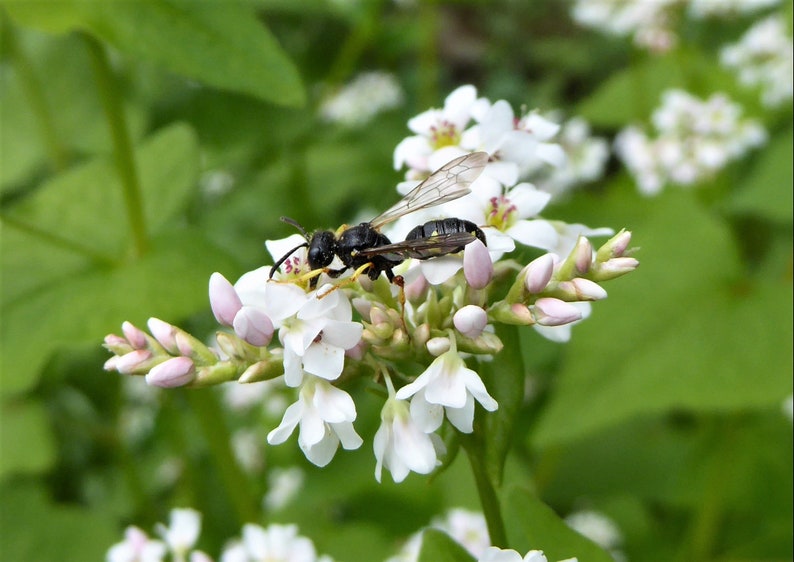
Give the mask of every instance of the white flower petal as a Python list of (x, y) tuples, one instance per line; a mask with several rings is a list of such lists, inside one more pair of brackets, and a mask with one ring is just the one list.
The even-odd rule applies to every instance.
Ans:
[(463, 260), (462, 256), (454, 255), (446, 255), (429, 260), (420, 262), (420, 265), (422, 273), (431, 285), (437, 285), (445, 282), (457, 273), (463, 266)]
[(430, 434), (439, 428), (443, 422), (444, 410), (443, 406), (436, 404), (431, 404), (425, 398), (423, 390), (412, 397), (410, 405), (410, 415), (421, 431)]
[(551, 194), (537, 189), (532, 184), (526, 183), (520, 183), (509, 190), (507, 196), (517, 209), (517, 216), (521, 219), (535, 216), (542, 211), (551, 199)]
[(363, 332), (363, 326), (356, 322), (329, 320), (325, 324), (322, 334), (322, 341), (330, 345), (336, 346), (345, 349), (350, 349), (359, 343)]
[(303, 413), (304, 405), (300, 400), (292, 404), (287, 408), (284, 414), (280, 425), (268, 433), (267, 440), (271, 445), (276, 445), (285, 442), (293, 432), (295, 428), (301, 420)]
[(534, 220), (519, 220), (505, 232), (511, 237), (522, 244), (550, 251), (555, 250), (558, 243), (559, 237), (557, 232), (548, 220), (536, 219)]
[(304, 353), (303, 358), (303, 369), (307, 372), (327, 380), (334, 380), (339, 377), (344, 367), (345, 352), (343, 348), (334, 346), (321, 341), (310, 345)]
[(457, 429), (463, 433), (471, 433), (473, 430), (474, 404), (474, 400), (471, 395), (467, 395), (465, 404), (460, 408), (456, 408), (446, 407), (445, 410), (446, 415), (452, 425)]
[(299, 445), (308, 460), (319, 467), (324, 467), (332, 460), (339, 445), (339, 439), (329, 428), (325, 428), (325, 433), (324, 438), (311, 445), (303, 442), (299, 439)]

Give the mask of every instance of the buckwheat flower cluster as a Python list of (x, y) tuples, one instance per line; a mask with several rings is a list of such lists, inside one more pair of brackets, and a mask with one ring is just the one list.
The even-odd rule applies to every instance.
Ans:
[(720, 61), (722, 65), (736, 72), (740, 83), (748, 88), (757, 88), (760, 92), (762, 103), (768, 107), (777, 107), (792, 99), (794, 78), (792, 44), (792, 40), (781, 17), (773, 16), (757, 22), (747, 31), (737, 43), (724, 47), (720, 53)]
[[(291, 404), (282, 406), (280, 424), (270, 429), (266, 440), (272, 445), (284, 443), (297, 431), (297, 443), (307, 459), (319, 467), (330, 463), (339, 448), (356, 449), (365, 441), (356, 431), (357, 401), (374, 398), (351, 394), (352, 382), (365, 377), (383, 398), (379, 428), (371, 437), (375, 458), (375, 478), (380, 481), (385, 468), (398, 483), (411, 473), (428, 474), (440, 464), (446, 451), (439, 433), (446, 427), (463, 434), (474, 432), (475, 411), (494, 412), (499, 406), (477, 371), (481, 364), (496, 357), (504, 346), (494, 330), (497, 323), (532, 327), (549, 339), (562, 342), (570, 338), (571, 326), (589, 315), (591, 302), (607, 297), (601, 283), (634, 270), (638, 264), (630, 249), (631, 233), (553, 220), (539, 215), (552, 196), (530, 182), (543, 171), (566, 162), (566, 151), (554, 140), (561, 127), (535, 112), (516, 115), (509, 103), (478, 97), (474, 86), (462, 86), (448, 96), (442, 108), (425, 112), (408, 121), (412, 134), (395, 148), (395, 165), (407, 167), (406, 181), (397, 187), (404, 192), (433, 172), (422, 198), (422, 211), (395, 214), (381, 232), (392, 241), (403, 241), (408, 231), (427, 221), (454, 220), (477, 232), (455, 232), (470, 237), (460, 246), (438, 246), (436, 234), (426, 233), (424, 245), (388, 254), (387, 275), (369, 275), (367, 262), (355, 272), (343, 267), (335, 237), (346, 231), (296, 234), (284, 239), (265, 242), (277, 268), (262, 267), (242, 275), (234, 284), (217, 272), (209, 280), (210, 308), (221, 327), (210, 347), (177, 327), (150, 318), (147, 332), (125, 322), (120, 336), (108, 335), (104, 344), (113, 354), (105, 368), (127, 375), (143, 375), (150, 385), (169, 387), (274, 381), (293, 396)], [(526, 265), (508, 257), (519, 246), (534, 248), (542, 255)], [(309, 269), (309, 252), (332, 252), (328, 269)], [(593, 236), (612, 236), (599, 247), (589, 241)], [(327, 241), (320, 248), (309, 244), (315, 234)]]
[(330, 122), (353, 128), (362, 126), (369, 122), (378, 114), (399, 106), (403, 101), (404, 96), (401, 88), (393, 75), (385, 72), (372, 71), (362, 73), (355, 77), (352, 81), (333, 93), (326, 96), (319, 107), (320, 115), (326, 120)]
[[(171, 510), (169, 527), (158, 523), (156, 531), (162, 540), (151, 538), (138, 527), (130, 526), (125, 530), (124, 540), (112, 546), (106, 554), (106, 562), (212, 562), (212, 557), (194, 547), (200, 535), (201, 525), (201, 513), (185, 507)], [(257, 562), (265, 560), (272, 562), (333, 562), (331, 558), (325, 555), (318, 555), (311, 540), (298, 534), (297, 526), (273, 524), (266, 528), (253, 524), (246, 524), (242, 530), (242, 538), (230, 542), (224, 549), (218, 559), (221, 562)]]
[(199, 536), (201, 528), (201, 514), (195, 510), (184, 508), (171, 510), (169, 527), (159, 523), (155, 529), (162, 540), (152, 539), (138, 527), (130, 526), (125, 531), (124, 540), (114, 545), (107, 551), (106, 562), (128, 562), (132, 561), (161, 562), (168, 560), (175, 562), (211, 562), (209, 556), (204, 553), (193, 548)]
[(677, 37), (673, 29), (675, 16), (674, 9), (681, 0), (577, 0), (573, 5), (571, 11), (572, 18), (581, 25), (602, 31), (608, 34), (618, 36), (631, 36), (635, 45), (654, 51), (663, 52), (673, 48), (677, 42)]
[(655, 195), (667, 184), (689, 186), (708, 179), (731, 161), (741, 158), (747, 151), (764, 143), (767, 137), (765, 130), (759, 122), (749, 118), (743, 118), (741, 106), (733, 102), (724, 94), (715, 94), (705, 101), (681, 90), (668, 90), (662, 96), (662, 105), (651, 115), (656, 134), (651, 136), (638, 126), (630, 126), (620, 132), (615, 141), (615, 150), (635, 179), (641, 192), (647, 195)]
[(606, 139), (592, 136), (589, 123), (581, 117), (574, 117), (562, 123), (561, 128), (556, 138), (565, 152), (566, 160), (561, 166), (555, 167), (550, 166), (540, 172), (532, 179), (537, 188), (552, 195), (556, 199), (578, 185), (595, 181), (602, 177), (610, 154), (609, 144)]

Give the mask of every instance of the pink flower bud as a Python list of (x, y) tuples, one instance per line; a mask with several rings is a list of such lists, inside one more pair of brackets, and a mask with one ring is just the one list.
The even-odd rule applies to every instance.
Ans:
[(453, 317), (453, 323), (458, 331), (462, 334), (473, 339), (479, 336), (486, 326), (488, 321), (486, 312), (481, 307), (473, 305), (466, 305), (457, 311)]
[(611, 258), (600, 266), (597, 273), (597, 278), (600, 280), (607, 280), (619, 277), (634, 270), (638, 267), (639, 263), (635, 258), (627, 257), (617, 257), (615, 258)]
[(429, 287), (429, 284), (425, 276), (420, 273), (413, 281), (405, 285), (404, 290), (406, 298), (410, 301), (419, 301), (424, 300), (424, 296)]
[(585, 236), (580, 236), (573, 251), (575, 268), (581, 274), (587, 273), (590, 269), (593, 257), (593, 247), (589, 240)]
[(242, 307), (242, 303), (233, 286), (222, 274), (216, 272), (211, 275), (209, 283), (209, 298), (212, 311), (216, 319), (221, 325), (232, 326), (235, 316)]
[(622, 230), (607, 243), (612, 243), (612, 257), (619, 257), (623, 255), (631, 241), (632, 233), (626, 230)]
[(187, 357), (174, 357), (153, 367), (145, 377), (147, 384), (167, 388), (183, 386), (192, 382), (195, 377), (195, 367), (193, 361)]
[(103, 366), (104, 370), (109, 371), (118, 371), (118, 364), (120, 357), (115, 355), (114, 355), (105, 362)]
[(510, 306), (510, 313), (516, 323), (530, 325), (535, 323), (535, 320), (532, 315), (531, 312), (527, 306), (521, 303), (515, 303)]
[(534, 317), (538, 324), (546, 326), (557, 326), (566, 324), (582, 319), (581, 311), (575, 306), (571, 304), (555, 298), (542, 298), (537, 300), (533, 308)]
[(524, 278), (525, 287), (529, 293), (534, 294), (542, 292), (548, 284), (553, 273), (554, 265), (554, 254), (547, 253), (530, 262), (525, 269), (525, 280)]
[(345, 350), (345, 356), (355, 360), (361, 360), (364, 356), (368, 348), (368, 344), (362, 339), (356, 345), (351, 348)]
[(372, 303), (367, 299), (356, 297), (350, 300), (356, 311), (360, 314), (363, 319), (368, 322), (370, 321), (370, 311), (372, 307)]
[(598, 284), (590, 280), (582, 278), (577, 278), (572, 280), (572, 284), (579, 300), (589, 301), (600, 300), (607, 297), (607, 292)]
[(469, 285), (475, 289), (481, 289), (487, 286), (491, 281), (493, 274), (493, 264), (486, 246), (478, 238), (466, 246), (463, 258), (463, 265), (464, 275)]
[(126, 354), (120, 357), (116, 363), (116, 369), (119, 373), (126, 374), (141, 374), (147, 370), (147, 365), (153, 357), (151, 351), (139, 349)]
[(177, 353), (177, 348), (175, 338), (176, 328), (170, 324), (156, 318), (150, 318), (147, 323), (148, 328), (156, 340), (170, 353)]
[(129, 343), (136, 349), (142, 349), (146, 347), (147, 343), (146, 337), (144, 332), (133, 325), (132, 323), (125, 321), (122, 325), (123, 332)]
[(233, 326), (236, 334), (241, 338), (250, 344), (256, 346), (265, 346), (269, 344), (272, 338), (274, 331), (274, 327), (271, 320), (265, 313), (258, 309), (253, 307), (243, 306), (235, 316), (233, 322)]

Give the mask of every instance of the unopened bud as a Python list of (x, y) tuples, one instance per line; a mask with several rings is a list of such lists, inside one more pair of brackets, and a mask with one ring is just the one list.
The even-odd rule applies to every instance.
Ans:
[(593, 248), (591, 243), (585, 236), (580, 236), (572, 253), (573, 258), (576, 271), (580, 274), (586, 274), (590, 269), (593, 258)]
[(120, 357), (115, 366), (119, 373), (126, 374), (145, 374), (156, 363), (151, 352), (147, 350), (135, 350)]
[(190, 358), (200, 365), (213, 364), (217, 362), (217, 356), (206, 345), (196, 338), (185, 331), (177, 329), (175, 336), (176, 344), (180, 354)]
[(352, 305), (355, 309), (361, 316), (363, 320), (369, 322), (370, 320), (370, 312), (372, 308), (372, 303), (370, 300), (358, 297), (356, 297), (351, 300)]
[(483, 289), (489, 284), (493, 276), (493, 263), (487, 248), (479, 239), (476, 239), (467, 245), (464, 251), (463, 262), (464, 275), (469, 286), (475, 289)]
[(445, 337), (434, 337), (427, 341), (426, 348), (430, 354), (437, 357), (446, 352), (450, 349), (450, 342), (449, 338)]
[(145, 377), (147, 384), (167, 388), (177, 387), (186, 385), (192, 382), (196, 375), (194, 363), (189, 357), (174, 357), (153, 367)]
[(590, 280), (582, 278), (576, 278), (571, 281), (578, 299), (582, 301), (590, 301), (601, 300), (607, 297), (607, 293), (600, 285)]
[(424, 296), (430, 286), (425, 276), (420, 272), (414, 280), (404, 286), (405, 297), (410, 301), (416, 302), (424, 300)]
[(504, 301), (502, 301), (489, 308), (489, 315), (497, 322), (515, 325), (530, 325), (535, 324), (535, 320), (532, 315), (528, 307), (522, 303), (516, 303), (510, 304)]
[(634, 270), (638, 267), (639, 263), (635, 258), (627, 257), (615, 257), (599, 265), (593, 273), (593, 278), (599, 281), (610, 280), (621, 276)]
[(623, 256), (631, 242), (632, 232), (623, 229), (601, 246), (598, 250), (596, 256), (596, 262), (605, 262), (610, 259)]
[(274, 327), (269, 317), (262, 311), (256, 308), (248, 306), (243, 306), (234, 317), (233, 326), (236, 334), (242, 339), (252, 345), (257, 346), (265, 346), (269, 344), (272, 338), (274, 331)]
[(134, 350), (134, 349), (127, 339), (114, 334), (109, 334), (104, 339), (103, 346), (109, 351), (119, 356), (126, 354)]
[(145, 333), (126, 320), (122, 325), (122, 330), (127, 340), (134, 349), (142, 349), (146, 347), (147, 341)]
[(542, 292), (548, 284), (551, 279), (554, 268), (554, 254), (548, 253), (537, 258), (528, 264), (524, 271), (524, 284), (527, 291), (532, 294), (536, 294)]
[(217, 385), (223, 383), (236, 379), (238, 377), (240, 369), (235, 363), (226, 361), (211, 365), (200, 367), (196, 370), (196, 374), (192, 386), (200, 387)]
[(576, 306), (558, 299), (549, 297), (538, 299), (533, 306), (533, 315), (537, 323), (544, 326), (557, 326), (567, 324), (581, 319), (582, 316), (580, 311)]
[(467, 337), (472, 338), (478, 337), (486, 326), (488, 321), (486, 312), (481, 307), (473, 305), (466, 305), (457, 311), (453, 317), (453, 323), (458, 331)]
[(234, 287), (222, 274), (216, 272), (211, 275), (209, 282), (209, 298), (212, 311), (217, 321), (221, 324), (227, 326), (232, 326), (233, 321), (235, 316), (242, 306), (242, 303)]
[(178, 354), (178, 350), (175, 338), (176, 328), (170, 324), (156, 318), (149, 318), (147, 325), (154, 338), (171, 354)]

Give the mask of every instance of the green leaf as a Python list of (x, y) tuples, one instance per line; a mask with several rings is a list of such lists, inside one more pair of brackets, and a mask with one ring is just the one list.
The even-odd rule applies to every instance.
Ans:
[(184, 229), (166, 233), (153, 240), (153, 249), (142, 258), (111, 269), (97, 268), (88, 269), (26, 295), (5, 307), (0, 335), (3, 351), (0, 365), (4, 374), (3, 391), (7, 393), (26, 389), (35, 384), (38, 372), (53, 350), (60, 346), (94, 342), (99, 345), (103, 336), (109, 332), (118, 330), (122, 321), (129, 320), (142, 326), (150, 315), (174, 321), (207, 307), (207, 281), (212, 271), (236, 272), (237, 268), (226, 255), (212, 246), (199, 230)]
[[(129, 229), (126, 223), (122, 190), (115, 168), (110, 158), (101, 157), (67, 171), (46, 182), (30, 196), (8, 209), (5, 214), (7, 220), (21, 229), (35, 232), (55, 245), (77, 252), (82, 251), (88, 257), (112, 260), (122, 257), (129, 245), (128, 239)], [(189, 127), (183, 124), (174, 124), (151, 137), (135, 152), (144, 204), (144, 214), (149, 233), (156, 233), (169, 223), (185, 206), (195, 187), (198, 164), (198, 151), (195, 135)], [(24, 248), (10, 248), (8, 259), (18, 259), (13, 252), (25, 252)], [(37, 280), (19, 279), (26, 284)]]
[(542, 550), (549, 560), (560, 560), (575, 557), (581, 562), (612, 562), (613, 558), (598, 546), (572, 529), (549, 507), (524, 488), (512, 487), (506, 488), (503, 498), (506, 525), (510, 545), (521, 553), (525, 553), (531, 550)]
[(0, 512), (0, 526), (3, 530), (3, 560), (50, 562), (103, 560), (108, 548), (122, 539), (122, 532), (113, 525), (111, 518), (99, 513), (92, 513), (85, 509), (59, 506), (47, 500), (40, 489), (28, 483), (7, 482), (0, 491), (3, 508)]
[(517, 326), (501, 326), (497, 333), (504, 344), (504, 348), (496, 361), (489, 363), (482, 363), (477, 367), (480, 371), (487, 388), (499, 405), (495, 412), (487, 412), (480, 410), (481, 414), (478, 419), (482, 421), (485, 431), (481, 441), (486, 460), (486, 468), (491, 481), (498, 487), (502, 480), (505, 458), (512, 445), (513, 432), (516, 415), (523, 401), (525, 379), (526, 375), (521, 355)]
[(297, 70), (264, 24), (259, 20), (251, 7), (241, 2), (194, 2), (187, 0), (141, 0), (137, 2), (84, 2), (75, 0), (59, 3), (56, 17), (49, 14), (50, 6), (43, 4), (12, 5), (9, 11), (20, 23), (51, 31), (61, 31), (77, 29), (89, 31), (128, 55), (155, 63), (170, 71), (218, 88), (248, 94), (263, 100), (287, 106), (302, 106), (305, 102), (305, 95)]
[(790, 279), (754, 281), (742, 279), (737, 252), (726, 224), (696, 206), (691, 193), (671, 191), (649, 202), (620, 194), (601, 200), (597, 208), (607, 216), (626, 213), (617, 209), (632, 209), (634, 241), (642, 249), (636, 254), (641, 264), (637, 271), (607, 286), (611, 298), (594, 304), (594, 315), (575, 329), (556, 391), (542, 415), (533, 440), (543, 446), (566, 441), (639, 415), (682, 409), (708, 412), (767, 407), (791, 392), (792, 295)]
[(424, 530), (422, 537), (422, 544), (418, 560), (418, 562), (473, 562), (474, 558), (467, 550), (448, 535), (442, 531), (429, 528)]
[[(94, 80), (84, 44), (76, 36), (60, 37), (48, 37), (29, 30), (15, 30), (16, 49), (24, 54), (12, 53), (13, 58), (3, 65), (3, 78), (0, 82), (0, 121), (3, 125), (3, 133), (0, 137), (0, 188), (5, 189), (25, 181), (46, 162), (54, 169), (61, 163), (46, 160), (52, 155), (46, 151), (48, 143), (58, 143), (65, 159), (73, 153), (104, 154), (110, 152), (111, 143), (109, 131), (95, 88)], [(132, 138), (136, 140), (142, 136), (145, 123), (144, 113), (138, 105), (126, 104), (125, 115)], [(35, 93), (28, 88), (37, 88), (46, 108), (43, 116), (41, 108), (32, 103)], [(27, 64), (32, 83), (22, 80), (18, 71), (20, 66)], [(51, 119), (51, 129), (46, 133), (42, 120)]]
[(3, 403), (2, 410), (0, 414), (0, 449), (3, 453), (0, 457), (0, 478), (6, 478), (10, 474), (16, 472), (41, 472), (49, 468), (53, 463), (55, 456), (55, 447), (48, 425), (46, 411), (39, 402), (28, 400), (10, 400)]
[(728, 202), (728, 206), (731, 210), (755, 214), (780, 222), (791, 223), (793, 202), (792, 198), (794, 179), (791, 157), (794, 143), (794, 131), (790, 128), (773, 138), (769, 144), (758, 156), (751, 171), (742, 181), (741, 188)]

